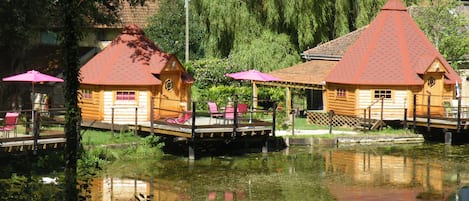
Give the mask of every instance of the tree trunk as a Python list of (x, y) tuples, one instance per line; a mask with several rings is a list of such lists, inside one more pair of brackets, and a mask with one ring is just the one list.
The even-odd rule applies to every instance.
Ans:
[(78, 14), (78, 6), (79, 2), (75, 0), (61, 0), (60, 2), (63, 19), (62, 46), (65, 82), (64, 93), (66, 111), (65, 120), (65, 133), (66, 137), (65, 158), (65, 184), (66, 200), (71, 201), (78, 200), (77, 177), (77, 165), (79, 138), (79, 125), (80, 115), (78, 105), (78, 96), (77, 92), (79, 84), (78, 43), (80, 36), (80, 32), (78, 28), (80, 17)]

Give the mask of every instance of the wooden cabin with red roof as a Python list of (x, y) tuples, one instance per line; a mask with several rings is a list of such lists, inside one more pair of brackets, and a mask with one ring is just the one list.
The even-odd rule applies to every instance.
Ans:
[(382, 8), (380, 12), (354, 43), (350, 46), (342, 58), (332, 70), (325, 77), (325, 89), (326, 111), (332, 110), (337, 114), (360, 117), (364, 114), (364, 109), (371, 108), (371, 118), (379, 119), (381, 108), (381, 103), (373, 104), (382, 98), (384, 119), (402, 119), (404, 115), (404, 108), (408, 108), (409, 115), (412, 111), (414, 93), (419, 95), (416, 101), (418, 105), (426, 105), (422, 107), (417, 107), (417, 115), (425, 115), (427, 111), (427, 96), (431, 95), (431, 106), (438, 109), (432, 110), (432, 113), (443, 115), (443, 102), (455, 98), (455, 84), (462, 80), (424, 34), (413, 20), (400, 0), (389, 0)]
[(112, 120), (116, 123), (125, 123), (134, 122), (136, 114), (139, 122), (150, 121), (152, 99), (155, 110), (153, 110), (154, 119), (177, 116), (177, 112), (188, 109), (187, 104), (190, 100), (189, 94), (190, 86), (193, 82), (192, 78), (174, 55), (163, 52), (157, 45), (146, 37), (142, 29), (135, 25), (127, 25), (120, 34), (109, 45), (90, 60), (80, 69), (81, 79), (79, 105), (82, 111), (82, 118), (86, 120), (94, 120), (108, 122)]

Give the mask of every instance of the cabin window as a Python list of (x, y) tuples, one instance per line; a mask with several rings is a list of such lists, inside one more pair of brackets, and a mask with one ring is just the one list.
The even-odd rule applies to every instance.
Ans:
[(135, 91), (117, 91), (116, 94), (116, 100), (119, 101), (135, 101), (136, 99), (135, 95)]
[(433, 87), (434, 86), (436, 82), (435, 83), (435, 78), (431, 76), (431, 77), (428, 78), (428, 82), (427, 83), (429, 87)]
[(374, 90), (374, 99), (381, 99), (379, 98), (384, 97), (384, 99), (391, 99), (392, 97), (392, 91), (390, 90), (386, 90), (381, 89), (377, 90)]
[(170, 91), (173, 87), (173, 83), (171, 79), (167, 79), (164, 84), (166, 90)]
[(89, 89), (82, 89), (81, 92), (82, 98), (85, 99), (92, 99), (92, 91)]
[(341, 98), (345, 98), (346, 96), (346, 90), (344, 89), (338, 88), (340, 89), (337, 89), (336, 97)]

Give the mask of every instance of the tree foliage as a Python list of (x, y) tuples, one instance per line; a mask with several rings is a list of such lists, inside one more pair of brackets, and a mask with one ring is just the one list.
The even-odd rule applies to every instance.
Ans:
[[(190, 39), (190, 49), (201, 50), (201, 57), (210, 58), (230, 58), (235, 60), (245, 69), (258, 69), (264, 71), (269, 71), (295, 64), (300, 61), (299, 53), (307, 49), (345, 34), (369, 23), (376, 15), (386, 0), (303, 0), (299, 1), (281, 0), (270, 1), (266, 0), (227, 0), (223, 1), (201, 0), (191, 0), (189, 5), (191, 13), (190, 21), (191, 29), (190, 33), (198, 37)], [(183, 1), (179, 0), (175, 3), (167, 0), (163, 0), (159, 11), (150, 21), (150, 26), (147, 30), (148, 35), (160, 45), (164, 50), (180, 54), (184, 49), (184, 44), (181, 43), (184, 33), (183, 29), (185, 25), (183, 7)], [(406, 0), (407, 5), (411, 5), (419, 0)], [(203, 35), (197, 35), (202, 31)]]
[(459, 1), (454, 0), (440, 0), (430, 4), (430, 5), (419, 9), (415, 15), (415, 20), (430, 40), (447, 60), (451, 62), (452, 66), (457, 69), (459, 63), (464, 60), (464, 56), (469, 53), (469, 20), (462, 12)]
[[(80, 127), (79, 123), (81, 119), (80, 112), (78, 105), (78, 98), (79, 80), (80, 76), (79, 71), (79, 60), (78, 43), (82, 37), (83, 33), (82, 27), (87, 23), (100, 22), (104, 20), (108, 22), (112, 22), (112, 15), (106, 17), (105, 15), (114, 13), (118, 6), (119, 1), (110, 0), (106, 1), (99, 0), (93, 1), (67, 0), (59, 0), (57, 3), (57, 9), (60, 14), (59, 22), (61, 28), (59, 33), (62, 48), (61, 51), (64, 69), (65, 84), (64, 95), (66, 111), (65, 118), (65, 133), (66, 137), (65, 160), (65, 187), (66, 197), (68, 201), (78, 200), (77, 177), (77, 161), (79, 157), (80, 131)], [(142, 1), (140, 0), (127, 0), (131, 5)]]
[(194, 78), (198, 81), (194, 83), (194, 86), (199, 87), (197, 88), (205, 89), (209, 88), (213, 86), (222, 85), (230, 85), (232, 79), (224, 76), (227, 73), (237, 72), (242, 70), (241, 66), (237, 63), (232, 60), (228, 58), (219, 59), (215, 58), (208, 58), (194, 61), (187, 65), (190, 72), (194, 74)]
[[(149, 26), (145, 28), (146, 35), (160, 47), (164, 51), (176, 55), (180, 60), (185, 57), (185, 11), (184, 0), (161, 0), (159, 3), (159, 8), (157, 13), (149, 19)], [(189, 27), (190, 31), (189, 38), (190, 47), (189, 50), (191, 59), (200, 59), (204, 54), (204, 50), (201, 43), (204, 32), (204, 26), (200, 25), (201, 21), (197, 19), (198, 16), (189, 11), (190, 16)]]
[(267, 72), (296, 64), (300, 61), (300, 56), (293, 45), (290, 42), (290, 37), (285, 34), (275, 34), (269, 31), (266, 31), (258, 37), (251, 39), (250, 43), (236, 45), (233, 49), (230, 55), (230, 60), (235, 61), (238, 66), (240, 66), (241, 70), (245, 70), (256, 69), (260, 71)]

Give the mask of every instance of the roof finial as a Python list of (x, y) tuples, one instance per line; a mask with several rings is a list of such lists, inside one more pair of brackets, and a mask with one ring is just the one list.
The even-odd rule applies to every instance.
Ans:
[(388, 0), (386, 4), (383, 6), (381, 10), (386, 10), (403, 11), (407, 11), (407, 10), (404, 4), (403, 4), (401, 0)]

